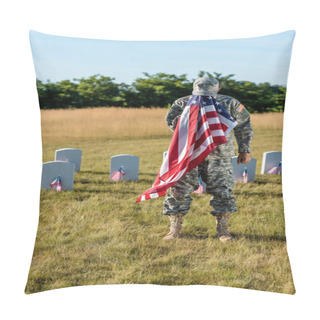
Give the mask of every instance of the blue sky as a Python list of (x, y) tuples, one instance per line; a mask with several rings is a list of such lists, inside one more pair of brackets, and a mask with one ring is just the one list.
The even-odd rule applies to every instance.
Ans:
[(235, 74), (234, 79), (239, 80), (246, 80), (258, 83), (267, 82), (273, 84), (286, 85), (293, 41), (295, 32), (289, 31), (273, 35), (246, 39), (218, 40), (172, 41), (124, 41), (89, 39), (65, 37), (49, 35), (30, 30), (30, 39), (37, 79), (45, 81), (57, 82), (63, 80), (72, 80), (76, 78), (86, 78), (95, 74), (113, 77), (117, 83), (124, 82), (129, 84), (139, 77), (143, 77), (143, 72), (154, 74), (160, 72), (169, 73), (178, 75), (187, 74), (188, 79), (196, 79), (200, 70), (223, 73), (221, 75)]

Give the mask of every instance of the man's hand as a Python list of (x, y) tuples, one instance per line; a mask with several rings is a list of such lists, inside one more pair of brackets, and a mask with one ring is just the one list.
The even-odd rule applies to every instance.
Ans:
[(245, 164), (251, 161), (251, 157), (250, 153), (239, 153), (237, 160), (238, 165), (239, 164), (242, 163), (240, 164)]

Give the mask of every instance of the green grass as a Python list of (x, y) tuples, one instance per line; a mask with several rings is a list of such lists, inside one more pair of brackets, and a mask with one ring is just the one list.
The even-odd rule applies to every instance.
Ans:
[[(55, 149), (66, 147), (80, 148), (83, 152), (81, 171), (75, 174), (74, 190), (57, 193), (53, 191), (41, 191), (40, 212), (39, 223), (34, 252), (25, 293), (32, 293), (52, 289), (72, 286), (102, 284), (131, 284), (191, 285), (196, 284), (227, 286), (292, 294), (295, 292), (286, 247), (281, 180), (280, 176), (259, 175), (263, 151), (281, 150), (282, 129), (262, 130), (256, 129), (252, 147), (253, 157), (257, 158), (257, 173), (255, 183), (237, 184), (234, 191), (237, 200), (238, 212), (234, 213), (230, 220), (230, 230), (236, 240), (222, 245), (216, 236), (214, 219), (210, 214), (209, 195), (193, 195), (194, 200), (190, 211), (184, 221), (183, 238), (167, 242), (161, 239), (169, 230), (169, 219), (162, 215), (163, 198), (135, 203), (140, 194), (152, 185), (161, 164), (163, 151), (167, 149), (171, 137), (108, 140), (98, 139), (93, 140), (45, 143), (43, 147), (43, 162), (53, 161)], [(140, 172), (138, 181), (114, 183), (109, 181), (110, 156), (124, 153), (140, 156)]]

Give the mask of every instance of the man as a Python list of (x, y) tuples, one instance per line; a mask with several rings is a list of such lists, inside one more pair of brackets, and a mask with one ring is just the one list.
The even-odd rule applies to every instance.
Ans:
[[(198, 188), (198, 177), (200, 176), (207, 186), (206, 192), (212, 195), (210, 204), (213, 208), (212, 215), (216, 217), (216, 230), (220, 241), (225, 242), (233, 239), (228, 229), (228, 220), (231, 213), (237, 210), (234, 198), (232, 194), (232, 190), (235, 184), (235, 180), (233, 176), (231, 159), (235, 154), (234, 140), (231, 132), (226, 135), (227, 143), (220, 145), (203, 160), (199, 166), (193, 169), (182, 177), (176, 184), (171, 187), (171, 191), (166, 196), (163, 209), (163, 214), (169, 216), (170, 222), (170, 232), (163, 238), (167, 240), (179, 238), (181, 234), (183, 220), (183, 216), (189, 211), (192, 200), (190, 194)], [(250, 155), (251, 151), (250, 144), (253, 137), (253, 132), (250, 119), (250, 115), (243, 105), (237, 100), (232, 97), (218, 94), (219, 88), (219, 84), (218, 80), (211, 78), (198, 78), (193, 85), (193, 95), (210, 96), (214, 97), (239, 124), (234, 128), (234, 133), (237, 141), (239, 153), (237, 163), (248, 163), (251, 159)], [(178, 99), (175, 101), (166, 116), (166, 121), (170, 129), (174, 131), (180, 116), (188, 102), (191, 96), (187, 96)]]

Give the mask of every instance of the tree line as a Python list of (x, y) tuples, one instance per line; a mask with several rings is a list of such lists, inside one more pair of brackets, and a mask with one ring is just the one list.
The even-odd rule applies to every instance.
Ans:
[[(173, 74), (159, 73), (152, 75), (143, 72), (144, 77), (138, 78), (131, 84), (119, 83), (114, 82), (115, 78), (101, 75), (94, 75), (88, 78), (65, 80), (59, 82), (53, 83), (49, 81), (45, 83), (37, 79), (37, 86), (40, 108), (47, 109), (101, 107), (120, 107), (135, 108), (144, 107), (148, 108), (153, 107), (160, 107), (165, 108), (170, 107), (173, 101), (180, 97), (186, 96), (192, 94), (193, 83), (195, 79), (189, 80), (186, 74), (178, 76)], [(221, 89), (219, 93), (225, 95), (229, 95), (241, 101), (251, 113), (272, 112), (283, 112), (286, 92), (286, 87), (277, 85), (272, 85), (267, 82), (258, 84), (248, 81), (238, 81), (233, 79), (234, 73), (223, 77), (221, 73), (200, 71), (197, 77), (212, 77), (219, 80)]]

